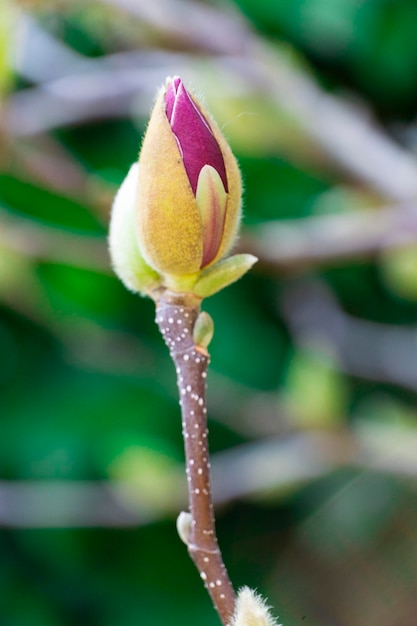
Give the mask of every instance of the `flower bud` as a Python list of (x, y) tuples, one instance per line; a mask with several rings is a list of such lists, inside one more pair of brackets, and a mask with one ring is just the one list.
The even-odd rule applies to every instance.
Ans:
[(204, 350), (207, 349), (213, 337), (214, 331), (214, 323), (212, 317), (205, 311), (199, 312), (199, 314), (195, 322), (193, 330), (193, 340), (195, 345)]
[(176, 525), (178, 534), (181, 540), (187, 545), (188, 545), (191, 534), (192, 528), (192, 515), (188, 512), (183, 511), (178, 515)]
[(177, 277), (195, 274), (219, 260), (229, 251), (234, 242), (240, 219), (241, 193), (241, 179), (236, 161), (224, 137), (198, 101), (189, 94), (179, 77), (167, 80), (167, 85), (159, 92), (140, 153), (136, 209), (137, 215), (137, 233), (140, 250), (148, 264), (161, 274)]
[(230, 626), (280, 626), (272, 615), (269, 608), (263, 598), (251, 589), (247, 587), (243, 587), (239, 592), (237, 598), (235, 612)]

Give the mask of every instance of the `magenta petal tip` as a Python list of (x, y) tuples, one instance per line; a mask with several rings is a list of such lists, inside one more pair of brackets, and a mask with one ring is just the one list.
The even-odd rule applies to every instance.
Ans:
[(226, 171), (222, 153), (208, 122), (200, 111), (185, 87), (180, 77), (176, 76), (171, 79), (167, 87), (165, 99), (166, 114), (176, 139), (188, 178), (194, 194), (196, 193), (199, 175), (204, 165), (210, 165), (217, 171), (227, 193), (228, 189)]

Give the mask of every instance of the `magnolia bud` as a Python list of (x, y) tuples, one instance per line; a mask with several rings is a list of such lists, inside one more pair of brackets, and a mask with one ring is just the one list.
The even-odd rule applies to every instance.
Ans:
[(241, 254), (225, 258), (235, 240), (240, 220), (241, 194), (241, 179), (236, 161), (224, 137), (197, 100), (189, 94), (179, 77), (174, 77), (159, 92), (144, 139), (138, 163), (133, 166), (121, 187), (113, 205), (109, 242), (114, 270), (129, 289), (158, 298), (164, 289), (192, 294), (198, 298), (208, 297), (240, 278), (258, 260), (251, 255)]
[(159, 92), (141, 150), (136, 209), (139, 246), (148, 264), (161, 274), (180, 276), (194, 274), (222, 258), (230, 249), (234, 242), (240, 219), (241, 193), (241, 179), (236, 161), (224, 137), (199, 102), (190, 95), (179, 77), (167, 80), (167, 85)]
[(183, 511), (178, 515), (176, 525), (178, 534), (181, 540), (187, 545), (188, 545), (191, 534), (192, 526), (192, 517), (190, 513)]
[(206, 350), (211, 341), (213, 337), (214, 331), (214, 325), (213, 320), (207, 312), (204, 311), (199, 313), (193, 328), (193, 340), (195, 345), (205, 350)]
[(236, 603), (235, 613), (230, 626), (280, 626), (272, 615), (269, 608), (263, 598), (248, 587), (243, 587), (239, 591)]

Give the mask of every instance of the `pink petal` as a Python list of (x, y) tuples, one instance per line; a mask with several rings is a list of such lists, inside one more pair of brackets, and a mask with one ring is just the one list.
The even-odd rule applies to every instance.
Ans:
[(219, 146), (212, 132), (208, 123), (191, 98), (179, 77), (175, 77), (167, 88), (166, 97), (166, 113), (173, 132), (176, 138), (193, 193), (196, 193), (199, 174), (204, 165), (210, 165), (218, 172), (226, 191), (228, 190), (226, 172), (223, 157)]
[(225, 215), (227, 204), (227, 193), (224, 188), (223, 183), (217, 171), (210, 166), (205, 165), (201, 171), (199, 176), (196, 197), (197, 205), (199, 209), (201, 217), (203, 233), (203, 255), (201, 267), (208, 265), (215, 257), (219, 249), (223, 235)]

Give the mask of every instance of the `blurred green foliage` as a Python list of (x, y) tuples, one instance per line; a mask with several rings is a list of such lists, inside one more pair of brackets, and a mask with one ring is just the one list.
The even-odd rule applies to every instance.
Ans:
[(415, 43), (415, 30), (417, 22), (417, 8), (414, 0), (367, 0), (363, 2), (352, 0), (340, 0), (336, 3), (325, 0), (278, 0), (274, 2), (267, 0), (235, 0), (260, 29), (270, 36), (284, 38), (309, 56), (317, 65), (318, 72), (324, 71), (324, 79), (330, 79), (334, 83), (348, 86), (371, 98), (381, 113), (392, 115), (414, 115), (417, 90), (417, 49)]
[[(175, 516), (186, 504), (180, 417), (172, 363), (154, 324), (154, 303), (129, 294), (112, 274), (106, 248), (106, 233), (112, 198), (137, 153), (153, 94), (166, 74), (184, 71), (204, 93), (237, 153), (245, 182), (245, 242), (258, 224), (287, 220), (295, 234), (307, 219), (328, 214), (351, 216), (388, 200), (324, 158), (320, 138), (313, 139), (297, 116), (268, 92), (254, 74), (247, 84), (232, 64), (242, 58), (212, 53), (177, 30), (177, 0), (161, 4), (160, 22), (117, 9), (117, 2), (93, 4), (33, 0), (16, 4), (2, 1), (0, 8), (0, 92), (7, 93), (0, 107), (0, 502), (0, 625), (5, 626), (58, 626), (214, 625), (219, 622), (175, 528)], [(412, 242), (377, 253), (345, 256), (335, 261), (272, 267), (261, 262), (246, 278), (203, 304), (215, 321), (209, 389), (210, 438), (215, 476), (220, 543), (235, 586), (249, 584), (268, 596), (284, 625), (411, 626), (415, 619), (416, 547), (417, 354), (416, 249)], [(390, 137), (398, 126), (411, 147), (417, 100), (417, 10), (414, 1), (235, 0), (236, 24), (245, 18), (259, 45), (269, 44), (278, 57), (270, 75), (279, 75), (283, 58), (290, 74), (301, 72), (326, 92), (364, 97)], [(216, 11), (219, 26), (231, 16), (226, 2), (186, 3), (179, 6), (188, 33), (193, 33), (195, 12), (206, 5)], [(49, 123), (44, 131), (24, 132), (27, 121)], [(100, 61), (116, 54), (106, 68), (76, 63)], [(13, 26), (4, 29), (7, 9), (15, 11)], [(125, 68), (123, 87), (116, 81)], [(53, 38), (39, 41), (39, 31)], [(124, 89), (138, 92), (129, 100)]]

